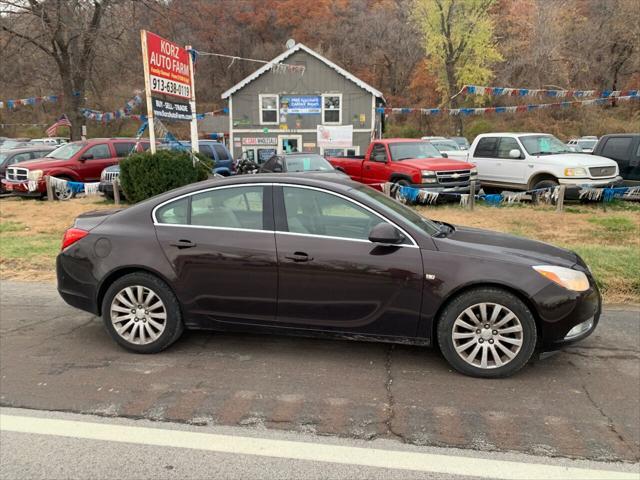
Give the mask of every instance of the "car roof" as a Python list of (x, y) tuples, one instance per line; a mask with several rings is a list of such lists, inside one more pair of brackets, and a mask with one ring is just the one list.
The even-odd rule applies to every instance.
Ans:
[(50, 145), (43, 144), (39, 146), (34, 146), (22, 147), (14, 149), (0, 150), (3, 153), (10, 153), (14, 154), (23, 153), (28, 153), (34, 151), (42, 151), (46, 150), (53, 151), (59, 146), (57, 145), (54, 146)]
[(601, 139), (605, 137), (626, 137), (631, 136), (635, 137), (636, 136), (640, 136), (640, 133), (619, 133), (615, 134), (606, 134), (599, 138)]

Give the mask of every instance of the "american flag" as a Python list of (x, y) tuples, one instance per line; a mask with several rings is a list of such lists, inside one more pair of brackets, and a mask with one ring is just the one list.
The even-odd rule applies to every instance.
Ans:
[(54, 136), (57, 132), (58, 127), (64, 126), (71, 127), (71, 123), (66, 114), (63, 114), (59, 119), (46, 130), (46, 134), (50, 137)]

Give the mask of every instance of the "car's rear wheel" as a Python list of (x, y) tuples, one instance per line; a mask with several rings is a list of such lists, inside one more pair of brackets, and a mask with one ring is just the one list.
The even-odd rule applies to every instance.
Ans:
[(489, 378), (506, 377), (512, 375), (522, 368), (530, 359), (534, 352), (537, 340), (537, 332), (534, 318), (528, 307), (517, 297), (508, 291), (491, 287), (483, 287), (463, 293), (450, 302), (442, 313), (438, 325), (438, 342), (444, 356), (453, 367), (462, 373), (472, 376)]
[(156, 353), (168, 347), (179, 338), (183, 330), (183, 325), (179, 303), (171, 289), (160, 279), (147, 273), (140, 272), (126, 275), (114, 282), (107, 291), (104, 297), (102, 306), (103, 320), (108, 331), (114, 340), (123, 347), (137, 353)]

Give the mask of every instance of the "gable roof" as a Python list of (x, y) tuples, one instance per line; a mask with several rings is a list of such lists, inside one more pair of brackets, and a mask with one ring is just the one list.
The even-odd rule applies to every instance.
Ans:
[(223, 93), (221, 96), (224, 100), (256, 79), (264, 73), (270, 70), (274, 65), (282, 62), (294, 53), (302, 50), (319, 60), (337, 72), (363, 89), (367, 91), (376, 97), (381, 98), (384, 102), (384, 98), (382, 93), (365, 82), (361, 80), (313, 50), (301, 43), (298, 43), (280, 55), (274, 58), (271, 62), (266, 64)]

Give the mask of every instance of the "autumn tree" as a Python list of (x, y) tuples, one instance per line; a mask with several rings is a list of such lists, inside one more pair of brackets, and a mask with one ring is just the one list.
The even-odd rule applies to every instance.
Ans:
[[(459, 98), (454, 96), (464, 84), (486, 84), (493, 76), (492, 65), (496, 62), (502, 60), (494, 39), (494, 25), (490, 10), (494, 0), (416, 0), (414, 14), (424, 37), (424, 48), (431, 67), (439, 78), (438, 88), (450, 107), (455, 109), (459, 104)], [(459, 118), (457, 130), (462, 130), (462, 123)]]

